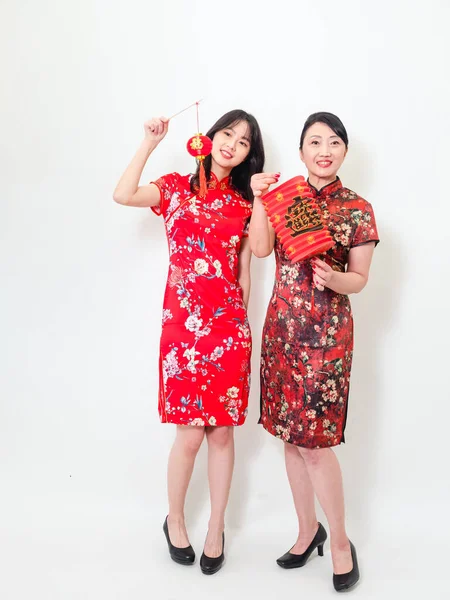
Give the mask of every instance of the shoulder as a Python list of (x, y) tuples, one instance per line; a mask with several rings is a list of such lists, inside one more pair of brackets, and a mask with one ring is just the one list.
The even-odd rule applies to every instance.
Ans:
[(190, 180), (192, 176), (191, 174), (187, 175), (182, 175), (177, 172), (166, 174), (160, 177), (155, 183), (169, 187), (178, 187), (182, 188), (185, 187), (189, 187), (190, 183)]
[(345, 208), (352, 210), (361, 210), (362, 212), (373, 211), (371, 203), (358, 194), (352, 190), (346, 187), (342, 187), (336, 194), (336, 199), (340, 200)]

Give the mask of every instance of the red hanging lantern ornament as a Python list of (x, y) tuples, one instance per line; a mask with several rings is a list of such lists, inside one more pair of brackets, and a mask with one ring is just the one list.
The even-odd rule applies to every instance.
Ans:
[(187, 150), (189, 154), (195, 157), (199, 163), (199, 189), (198, 196), (204, 198), (207, 192), (207, 184), (205, 171), (203, 161), (212, 152), (212, 142), (210, 138), (199, 133), (190, 138), (187, 144)]
[[(208, 155), (211, 154), (212, 148), (212, 142), (210, 138), (199, 133), (196, 134), (187, 141), (187, 150), (189, 154), (195, 157), (199, 163), (199, 189), (198, 196), (204, 198), (207, 192), (207, 181), (203, 162)], [(169, 120), (182, 113), (194, 106), (196, 106), (197, 116), (197, 131), (199, 131), (199, 114), (198, 107), (201, 101), (200, 100), (183, 109), (171, 116)]]
[[(196, 158), (199, 164), (199, 189), (198, 196), (204, 198), (207, 192), (207, 184), (205, 171), (203, 163), (205, 159), (212, 151), (212, 142), (210, 138), (199, 133), (198, 133), (187, 141), (187, 149), (189, 153)], [(199, 112), (198, 108), (200, 101), (195, 102), (196, 107), (197, 117), (197, 131), (199, 131)]]

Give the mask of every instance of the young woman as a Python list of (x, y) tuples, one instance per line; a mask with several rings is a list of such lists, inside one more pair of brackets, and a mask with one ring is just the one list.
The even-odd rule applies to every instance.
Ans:
[(268, 256), (275, 247), (276, 273), (273, 294), (270, 300), (263, 332), (261, 368), (261, 423), (268, 432), (284, 441), (286, 466), (299, 523), (299, 533), (295, 545), (277, 561), (282, 568), (302, 567), (315, 549), (322, 555), (327, 533), (316, 517), (314, 499), (316, 494), (326, 515), (330, 527), (335, 589), (339, 591), (352, 587), (359, 579), (356, 550), (346, 535), (342, 481), (339, 463), (331, 447), (344, 442), (353, 344), (353, 319), (348, 294), (360, 292), (366, 286), (374, 247), (379, 242), (372, 206), (355, 193), (343, 186), (337, 174), (347, 154), (348, 144), (347, 132), (339, 118), (329, 113), (315, 113), (307, 119), (300, 138), (300, 156), (308, 171), (308, 183), (336, 245), (321, 257), (292, 263), (281, 247), (259, 198), (278, 178), (278, 174), (257, 174), (251, 179), (255, 198), (250, 227), (251, 249), (257, 257)]
[(184, 565), (194, 563), (195, 554), (188, 540), (184, 515), (185, 499), (196, 456), (205, 435), (208, 443), (208, 471), (211, 506), (209, 526), (200, 565), (205, 574), (217, 573), (224, 561), (224, 517), (229, 495), (234, 461), (233, 427), (243, 424), (246, 418), (249, 389), (251, 338), (246, 309), (250, 290), (250, 266), (251, 252), (247, 233), (253, 198), (250, 183), (251, 176), (264, 168), (264, 151), (260, 129), (254, 117), (242, 110), (233, 110), (220, 118), (206, 134), (212, 141), (212, 153), (204, 161), (208, 189), (205, 197), (199, 197), (199, 168), (194, 176), (171, 173), (148, 185), (138, 186), (142, 171), (150, 155), (167, 134), (169, 121), (161, 116), (145, 124), (145, 138), (132, 161), (120, 180), (114, 194), (114, 201), (128, 206), (149, 207), (164, 219), (169, 246), (170, 266), (164, 301), (160, 356), (159, 416), (162, 422), (177, 424), (176, 438), (169, 457), (168, 472), (169, 513), (163, 525), (172, 560)]

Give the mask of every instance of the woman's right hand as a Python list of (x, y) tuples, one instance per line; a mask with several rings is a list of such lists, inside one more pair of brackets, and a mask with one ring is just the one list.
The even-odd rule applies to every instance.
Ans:
[(267, 192), (270, 186), (271, 185), (278, 182), (281, 173), (259, 173), (252, 176), (250, 184), (255, 197), (260, 197)]
[(152, 141), (158, 143), (165, 137), (168, 131), (169, 121), (166, 117), (162, 116), (158, 118), (154, 118), (144, 123), (145, 140)]

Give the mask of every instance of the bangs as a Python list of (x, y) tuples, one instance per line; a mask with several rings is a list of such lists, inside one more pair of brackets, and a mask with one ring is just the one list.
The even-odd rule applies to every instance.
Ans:
[(238, 118), (226, 126), (225, 126), (221, 129), (232, 129), (241, 123), (245, 123), (247, 126), (246, 132), (245, 133), (242, 137), (248, 141), (250, 143), (251, 143), (253, 136), (253, 129), (250, 123), (245, 119)]

